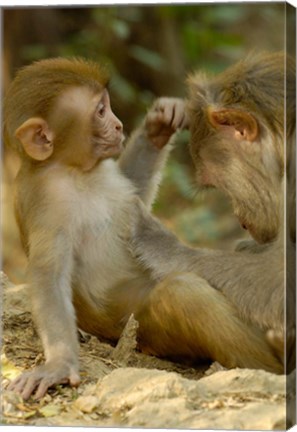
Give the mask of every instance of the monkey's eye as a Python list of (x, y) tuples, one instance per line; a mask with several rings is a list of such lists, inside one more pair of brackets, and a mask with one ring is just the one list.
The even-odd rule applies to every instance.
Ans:
[(103, 118), (105, 114), (106, 110), (106, 109), (105, 105), (101, 102), (100, 102), (97, 107), (97, 115), (101, 118)]

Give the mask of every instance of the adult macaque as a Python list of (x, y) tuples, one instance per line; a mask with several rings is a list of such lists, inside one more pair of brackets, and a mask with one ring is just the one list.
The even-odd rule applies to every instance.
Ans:
[[(42, 397), (51, 385), (67, 382), (74, 386), (79, 384), (78, 346), (76, 324), (84, 331), (112, 340), (117, 340), (132, 311), (139, 321), (141, 335), (139, 347), (147, 352), (165, 356), (216, 359), (226, 366), (242, 366), (281, 371), (281, 364), (258, 330), (246, 325), (238, 319), (236, 309), (225, 300), (223, 295), (213, 289), (212, 296), (208, 297), (209, 284), (192, 274), (190, 291), (200, 284), (207, 294), (205, 298), (187, 296), (183, 281), (172, 289), (170, 301), (164, 296), (162, 286), (155, 287), (156, 281), (131, 255), (129, 242), (131, 233), (138, 217), (138, 196), (148, 208), (152, 204), (160, 178), (160, 173), (170, 149), (168, 142), (172, 134), (186, 124), (183, 101), (176, 99), (160, 99), (150, 110), (144, 123), (135, 133), (117, 162), (111, 158), (121, 153), (123, 137), (121, 123), (111, 111), (105, 70), (91, 63), (80, 60), (52, 59), (38, 62), (21, 70), (8, 91), (4, 110), (5, 136), (7, 143), (18, 151), (22, 164), (17, 180), (16, 213), (24, 246), (29, 258), (28, 273), (29, 290), (33, 315), (43, 343), (46, 360), (45, 364), (21, 375), (10, 385), (10, 389), (20, 392), (26, 400), (36, 389), (36, 398)], [(150, 316), (142, 312), (147, 304), (151, 290), (160, 296), (158, 309)], [(234, 327), (238, 330), (236, 334), (230, 330)]]
[[(198, 74), (191, 77), (189, 81), (190, 94), (188, 108), (191, 137), (190, 148), (197, 174), (198, 183), (203, 187), (216, 187), (222, 190), (230, 197), (234, 210), (244, 228), (248, 229), (255, 241), (241, 244), (238, 249), (243, 252), (216, 251), (189, 248), (182, 244), (156, 220), (143, 211), (134, 232), (134, 252), (144, 267), (151, 271), (154, 278), (162, 280), (175, 271), (196, 273), (225, 296), (236, 309), (241, 320), (249, 326), (257, 326), (283, 361), (285, 342), (285, 333), (287, 329), (287, 369), (291, 370), (295, 365), (295, 223), (295, 70), (293, 62), (281, 53), (252, 56), (214, 77)], [(287, 215), (290, 223), (288, 235), (284, 234), (284, 197), (285, 171), (288, 175), (288, 202)], [(147, 316), (155, 313), (161, 295), (152, 290), (150, 297), (150, 310), (144, 310)], [(194, 298), (207, 295), (198, 285), (188, 294)], [(184, 281), (190, 285), (192, 276), (184, 275)], [(285, 138), (287, 143), (287, 165), (285, 161)], [(286, 59), (286, 95), (284, 69)], [(214, 292), (209, 288), (209, 300)], [(209, 319), (207, 325), (213, 326)], [(286, 119), (286, 137), (284, 124)], [(226, 327), (223, 320), (220, 325)], [(284, 107), (286, 101), (286, 118)], [(232, 332), (237, 333), (233, 326)]]

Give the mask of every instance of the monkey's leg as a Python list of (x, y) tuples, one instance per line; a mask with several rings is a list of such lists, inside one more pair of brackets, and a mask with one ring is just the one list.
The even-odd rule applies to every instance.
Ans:
[(146, 300), (136, 312), (135, 316), (139, 323), (139, 345), (142, 350), (151, 354), (167, 357), (201, 359), (212, 359), (229, 368), (236, 367), (242, 367), (262, 369), (272, 372), (282, 373), (283, 369), (281, 363), (273, 353), (263, 333), (240, 320), (235, 309), (227, 300), (223, 294), (215, 290), (204, 280), (191, 273), (181, 273), (168, 277), (153, 289)]

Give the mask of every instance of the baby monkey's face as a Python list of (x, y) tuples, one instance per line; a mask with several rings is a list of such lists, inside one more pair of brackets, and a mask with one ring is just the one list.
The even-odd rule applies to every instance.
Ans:
[(123, 140), (123, 125), (113, 112), (111, 108), (109, 95), (107, 89), (94, 93), (89, 87), (73, 87), (68, 89), (58, 98), (57, 102), (56, 109), (49, 118), (49, 122), (55, 133), (54, 145), (55, 149), (55, 155), (54, 159), (58, 160), (66, 165), (76, 167), (85, 172), (89, 171), (104, 159), (117, 156), (121, 153)]
[(111, 108), (109, 94), (105, 88), (102, 93), (99, 95), (98, 102), (93, 113), (91, 121), (92, 125), (91, 142), (91, 147), (95, 157), (99, 159), (104, 159), (109, 157), (116, 156), (121, 152), (123, 140), (123, 126), (119, 119), (116, 117)]

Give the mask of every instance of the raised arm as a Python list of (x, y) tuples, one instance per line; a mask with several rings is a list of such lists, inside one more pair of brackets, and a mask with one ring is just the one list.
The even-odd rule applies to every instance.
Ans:
[(139, 197), (149, 207), (153, 204), (162, 175), (162, 171), (172, 148), (173, 138), (176, 131), (187, 127), (187, 119), (185, 113), (184, 100), (176, 98), (159, 98), (153, 105), (149, 111), (141, 127), (134, 132), (129, 140), (127, 145), (119, 160), (119, 164), (124, 174), (134, 183), (137, 188)]

